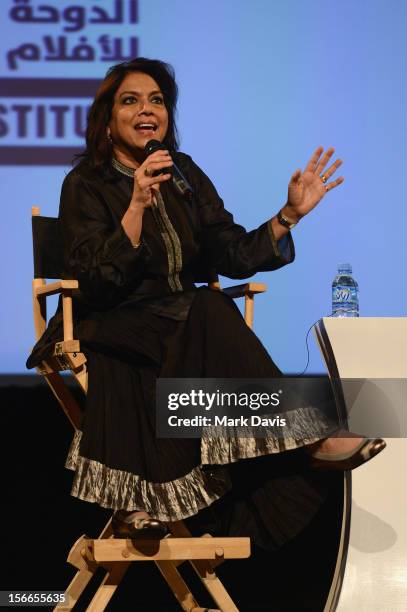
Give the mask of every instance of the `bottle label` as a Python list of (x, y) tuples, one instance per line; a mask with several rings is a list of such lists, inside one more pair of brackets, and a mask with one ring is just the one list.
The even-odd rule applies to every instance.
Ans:
[(358, 292), (356, 287), (343, 284), (338, 284), (332, 288), (332, 310), (333, 316), (359, 316)]
[(353, 288), (345, 287), (336, 287), (333, 293), (333, 298), (334, 302), (349, 302), (356, 301), (356, 292)]

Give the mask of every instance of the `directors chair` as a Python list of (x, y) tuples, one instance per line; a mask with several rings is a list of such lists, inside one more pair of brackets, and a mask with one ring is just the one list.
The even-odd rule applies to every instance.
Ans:
[[(182, 610), (189, 612), (204, 612), (205, 608), (200, 607), (177, 567), (184, 562), (190, 563), (217, 606), (212, 612), (239, 612), (236, 606), (215, 572), (215, 568), (226, 559), (242, 559), (250, 556), (250, 539), (245, 537), (213, 537), (207, 534), (201, 537), (192, 537), (185, 524), (181, 521), (168, 524), (170, 535), (160, 541), (137, 541), (114, 538), (110, 519), (98, 537), (93, 539), (83, 535), (74, 543), (68, 555), (68, 562), (78, 570), (65, 592), (66, 601), (57, 605), (58, 612), (73, 610), (99, 566), (106, 572), (86, 610), (93, 612), (101, 612), (105, 609), (132, 562), (141, 561), (154, 562), (176, 598)], [(40, 208), (32, 207), (32, 218), (34, 262), (34, 278), (32, 286), (34, 321), (36, 340), (40, 339), (47, 326), (46, 296), (58, 294), (62, 300), (63, 320), (63, 340), (55, 343), (52, 355), (41, 362), (37, 370), (45, 379), (75, 430), (79, 428), (82, 420), (82, 410), (61, 373), (68, 371), (73, 377), (83, 393), (87, 394), (87, 368), (85, 355), (81, 352), (80, 343), (74, 337), (72, 306), (72, 294), (79, 286), (77, 280), (57, 280), (47, 283), (45, 279), (60, 279), (63, 267), (62, 244), (58, 219), (40, 216)], [(249, 282), (223, 290), (232, 298), (245, 297), (245, 321), (251, 328), (253, 324), (253, 305), (254, 295), (266, 291), (266, 284)], [(221, 290), (218, 280), (208, 285), (214, 290)]]

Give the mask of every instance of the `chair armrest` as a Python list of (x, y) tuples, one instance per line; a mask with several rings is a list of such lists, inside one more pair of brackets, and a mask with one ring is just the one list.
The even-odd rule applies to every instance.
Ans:
[(63, 317), (63, 330), (64, 334), (63, 338), (65, 342), (73, 339), (72, 290), (78, 289), (79, 285), (78, 280), (62, 280), (53, 282), (47, 284), (44, 279), (38, 278), (34, 278), (32, 285), (33, 304), (34, 316), (34, 322), (37, 341), (42, 335), (46, 328), (46, 297), (52, 295), (62, 293)]
[(267, 285), (263, 283), (250, 282), (243, 284), (225, 288), (221, 290), (232, 298), (236, 298), (246, 296), (250, 296), (267, 291)]
[(233, 299), (241, 297), (245, 298), (244, 318), (248, 326), (252, 329), (253, 327), (253, 319), (254, 313), (253, 309), (254, 305), (254, 295), (260, 293), (267, 291), (267, 285), (263, 283), (248, 282), (243, 284), (222, 289), (223, 292)]
[(65, 290), (69, 290), (78, 289), (79, 285), (78, 281), (74, 280), (63, 280), (55, 282), (37, 286), (35, 289), (37, 295), (52, 295), (63, 292)]

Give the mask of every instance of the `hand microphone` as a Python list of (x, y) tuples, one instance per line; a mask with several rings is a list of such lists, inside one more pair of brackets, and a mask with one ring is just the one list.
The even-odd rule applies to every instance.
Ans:
[[(170, 173), (172, 176), (172, 182), (181, 195), (182, 195), (189, 199), (193, 196), (193, 190), (191, 186), (174, 161), (173, 166), (159, 170), (154, 174), (163, 174)], [(151, 139), (153, 140), (149, 140), (145, 146), (145, 151), (148, 156), (158, 150), (166, 150), (168, 149), (166, 145), (157, 140)]]

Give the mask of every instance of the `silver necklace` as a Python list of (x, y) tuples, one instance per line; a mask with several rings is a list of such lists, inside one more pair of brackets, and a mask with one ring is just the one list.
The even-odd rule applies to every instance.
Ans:
[(115, 158), (112, 158), (112, 166), (121, 173), (132, 178), (134, 178), (134, 174), (135, 170), (134, 168), (130, 168), (126, 166), (120, 162)]

